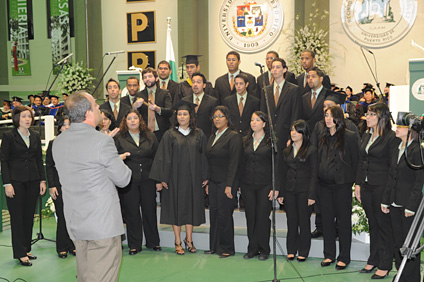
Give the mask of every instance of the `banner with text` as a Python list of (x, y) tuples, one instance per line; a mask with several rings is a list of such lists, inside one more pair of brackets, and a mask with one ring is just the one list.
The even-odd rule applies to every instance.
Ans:
[[(70, 9), (70, 5), (69, 0), (50, 0), (50, 30), (52, 45), (52, 63), (53, 65), (70, 54), (71, 52), (71, 44), (70, 23), (70, 19), (69, 15)], [(55, 68), (55, 73), (57, 70)]]

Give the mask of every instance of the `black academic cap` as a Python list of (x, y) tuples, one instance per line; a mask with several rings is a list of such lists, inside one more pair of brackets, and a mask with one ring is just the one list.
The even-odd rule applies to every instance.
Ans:
[(189, 112), (193, 111), (196, 107), (197, 105), (191, 102), (190, 102), (183, 100), (181, 100), (174, 105), (173, 105), (172, 109), (176, 111), (181, 110), (188, 110)]
[(363, 83), (364, 87), (361, 89), (363, 90), (367, 88), (373, 88), (373, 85), (370, 83)]
[(23, 99), (21, 97), (13, 96), (12, 99), (13, 101), (17, 101), (22, 102)]
[(341, 92), (328, 91), (330, 92), (326, 95), (325, 100), (329, 100), (341, 105), (344, 104), (346, 99), (347, 95)]
[(186, 56), (181, 57), (186, 59), (186, 64), (194, 64), (198, 65), (199, 61), (198, 62), (198, 57), (203, 56), (201, 55), (184, 55)]
[(42, 99), (43, 98), (39, 95), (34, 95), (34, 99), (37, 98), (38, 98)]
[(50, 98), (55, 98), (59, 99), (59, 96), (55, 95), (50, 95)]
[(35, 95), (31, 94), (26, 97), (29, 99), (31, 98), (29, 97), (35, 97), (33, 96)]
[(386, 82), (386, 86), (384, 87), (389, 87), (394, 86), (394, 84)]
[(62, 93), (62, 96), (69, 96), (68, 93)]
[(364, 93), (368, 91), (372, 91), (370, 92), (374, 93), (374, 88), (372, 87), (367, 87), (363, 89), (363, 91)]

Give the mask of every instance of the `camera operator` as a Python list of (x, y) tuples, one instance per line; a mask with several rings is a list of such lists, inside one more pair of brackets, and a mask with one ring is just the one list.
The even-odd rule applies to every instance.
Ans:
[[(396, 132), (396, 137), (400, 138), (402, 142), (394, 152), (391, 161), (389, 173), (389, 177), (382, 201), (381, 208), (384, 213), (390, 213), (390, 218), (392, 227), (395, 249), (395, 266), (399, 270), (403, 258), (400, 249), (403, 245), (413, 221), (416, 212), (423, 196), (422, 189), (424, 182), (424, 169), (414, 169), (408, 165), (405, 155), (406, 147), (409, 161), (414, 164), (421, 164), (420, 153), (420, 145), (418, 141), (418, 132), (412, 129), (407, 141), (409, 128), (408, 124), (411, 120), (408, 119), (409, 113), (399, 112), (396, 123), (397, 127)], [(399, 281), (421, 281), (420, 274), (420, 253), (415, 257), (407, 261)]]

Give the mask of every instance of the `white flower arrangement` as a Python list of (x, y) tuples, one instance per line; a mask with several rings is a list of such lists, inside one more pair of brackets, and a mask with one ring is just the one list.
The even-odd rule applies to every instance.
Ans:
[(72, 66), (67, 64), (63, 69), (58, 78), (58, 84), (60, 91), (65, 92), (70, 94), (73, 92), (81, 90), (88, 90), (92, 83), (94, 79), (90, 73), (93, 70), (86, 67), (83, 62), (79, 62)]
[(50, 196), (45, 205), (45, 208), (41, 210), (42, 216), (44, 218), (48, 218), (56, 212), (54, 203), (52, 198)]
[[(310, 13), (307, 24), (296, 31), (290, 46), (289, 51), (288, 66), (290, 71), (291, 71), (298, 75), (304, 72), (304, 70), (299, 62), (302, 52), (306, 49), (312, 50), (315, 54), (316, 61), (315, 65), (325, 72), (327, 75), (331, 75), (333, 69), (329, 52), (329, 45), (325, 39), (329, 32), (329, 29), (324, 29), (316, 23), (317, 19), (322, 20), (329, 16), (327, 11), (320, 12), (319, 8), (316, 8), (314, 13)], [(311, 7), (316, 7), (316, 2), (314, 2)], [(299, 15), (297, 15), (295, 20), (299, 20)]]
[(369, 227), (367, 218), (364, 210), (361, 204), (356, 198), (354, 192), (354, 186), (351, 188), (353, 189), (352, 198), (352, 232), (356, 235), (358, 235), (364, 232), (369, 234)]

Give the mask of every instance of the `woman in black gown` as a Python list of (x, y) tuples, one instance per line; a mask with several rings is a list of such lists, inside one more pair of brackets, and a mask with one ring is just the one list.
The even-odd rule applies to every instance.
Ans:
[(191, 253), (195, 253), (196, 249), (193, 243), (192, 235), (193, 231), (193, 226), (198, 226), (205, 223), (205, 214), (203, 202), (204, 187), (207, 183), (208, 166), (205, 154), (206, 138), (202, 130), (196, 127), (193, 110), (198, 105), (181, 100), (172, 107), (176, 110), (175, 117), (175, 126), (164, 133), (158, 148), (149, 177), (159, 182), (157, 184), (158, 190), (162, 190), (162, 198), (160, 222), (163, 224), (169, 224), (173, 226), (175, 238), (175, 252), (179, 255), (184, 255), (184, 249), (182, 248), (181, 231), (181, 226), (185, 225), (186, 237), (184, 241), (186, 248)]
[(233, 215), (234, 205), (233, 198), (238, 187), (238, 172), (243, 150), (242, 140), (238, 133), (232, 129), (232, 123), (230, 113), (227, 107), (223, 106), (217, 106), (214, 110), (212, 118), (213, 120), (215, 133), (210, 136), (206, 149), (206, 154), (209, 166), (209, 178), (208, 191), (210, 207), (210, 250), (204, 252), (208, 254), (218, 253), (222, 259), (235, 254), (234, 237), (234, 228)]
[[(52, 154), (53, 142), (55, 141), (53, 140), (49, 143), (46, 155), (46, 170), (49, 186), (49, 191), (50, 195), (53, 200), (55, 207), (57, 219), (56, 242), (56, 250), (58, 254), (59, 258), (66, 258), (68, 253), (76, 255), (75, 247), (72, 240), (71, 240), (67, 231), (66, 222), (64, 217), (63, 204), (63, 199), (61, 185), (59, 179), (58, 173), (56, 169)], [(70, 124), (70, 120), (66, 116), (58, 122), (58, 135), (69, 128)]]

